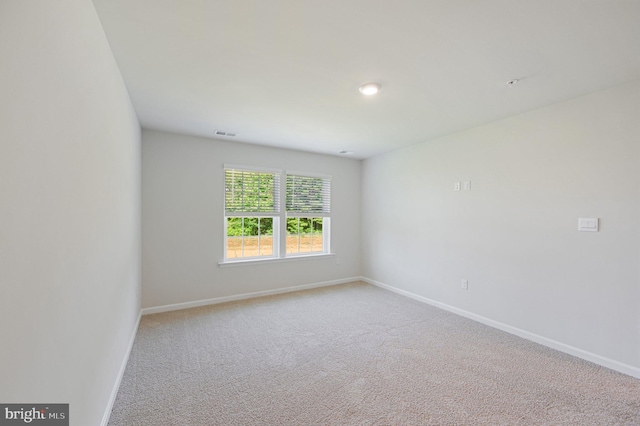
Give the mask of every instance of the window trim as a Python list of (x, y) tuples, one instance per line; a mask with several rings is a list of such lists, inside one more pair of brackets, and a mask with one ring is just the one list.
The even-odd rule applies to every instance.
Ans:
[(223, 262), (232, 261), (238, 258), (228, 258), (228, 217), (257, 217), (272, 218), (273, 222), (272, 226), (273, 232), (273, 242), (272, 255), (258, 256), (248, 256), (239, 258), (244, 260), (277, 258), (279, 251), (279, 235), (280, 219), (282, 216), (281, 199), (282, 200), (281, 192), (282, 188), (281, 179), (284, 172), (280, 169), (270, 168), (224, 163), (222, 170), (222, 179), (226, 188), (227, 170), (234, 170), (242, 172), (272, 174), (277, 176), (279, 186), (276, 190), (278, 197), (274, 204), (274, 211), (242, 212), (227, 212), (226, 196), (227, 197), (226, 189), (223, 192), (223, 238), (224, 242), (223, 253)]
[(316, 252), (314, 253), (296, 255), (290, 255), (284, 258), (278, 257), (260, 257), (242, 258), (239, 260), (225, 260), (217, 262), (219, 267), (230, 267), (244, 265), (253, 265), (285, 262), (303, 260), (309, 260), (335, 257), (335, 253), (322, 253)]
[[(219, 267), (234, 266), (245, 264), (255, 264), (272, 263), (319, 258), (333, 257), (335, 255), (331, 250), (330, 239), (331, 227), (331, 213), (325, 214), (312, 213), (306, 214), (296, 214), (291, 217), (323, 217), (323, 251), (286, 254), (287, 229), (286, 222), (288, 217), (286, 207), (286, 183), (288, 175), (293, 175), (324, 179), (328, 180), (330, 185), (333, 177), (327, 174), (289, 170), (257, 166), (224, 163), (222, 170), (222, 180), (226, 183), (226, 171), (232, 169), (249, 172), (264, 173), (273, 173), (279, 175), (279, 209), (278, 213), (239, 212), (228, 216), (226, 209), (225, 190), (223, 194), (223, 259), (218, 262)], [(273, 255), (235, 258), (227, 258), (228, 241), (227, 228), (228, 222), (227, 217), (264, 217), (273, 218)], [(331, 186), (330, 186), (329, 195), (329, 205), (331, 205)], [(278, 232), (278, 238), (275, 237)]]

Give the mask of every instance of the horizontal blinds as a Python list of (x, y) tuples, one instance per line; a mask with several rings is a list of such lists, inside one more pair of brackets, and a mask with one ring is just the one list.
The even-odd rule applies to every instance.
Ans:
[(297, 175), (287, 174), (286, 179), (286, 208), (287, 216), (311, 216), (326, 217), (330, 216), (330, 199), (331, 183), (330, 179)]
[(238, 216), (243, 215), (247, 216), (265, 214), (277, 214), (280, 210), (280, 174), (272, 172), (263, 172), (247, 170), (233, 169), (225, 169), (225, 211), (227, 215), (234, 216)]

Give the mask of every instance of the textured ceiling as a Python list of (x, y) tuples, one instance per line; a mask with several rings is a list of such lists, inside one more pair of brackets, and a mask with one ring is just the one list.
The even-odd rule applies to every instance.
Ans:
[[(435, 0), (323, 0), (93, 0), (143, 127), (213, 138), (215, 129), (236, 133), (236, 137), (222, 139), (333, 154), (343, 150), (353, 151), (354, 158), (365, 158), (640, 78), (640, 0)], [(382, 84), (382, 91), (374, 97), (364, 97), (357, 88), (370, 80)], [(505, 83), (513, 78), (521, 80), (512, 89)]]

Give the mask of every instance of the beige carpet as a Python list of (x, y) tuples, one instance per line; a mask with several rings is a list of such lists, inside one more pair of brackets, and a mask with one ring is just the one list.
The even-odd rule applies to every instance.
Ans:
[(356, 283), (147, 316), (143, 317), (111, 417), (109, 425), (506, 425), (640, 425), (640, 381), (364, 283)]

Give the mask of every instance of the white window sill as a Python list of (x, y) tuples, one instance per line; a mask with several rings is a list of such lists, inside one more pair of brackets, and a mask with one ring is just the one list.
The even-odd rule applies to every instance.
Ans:
[(254, 258), (238, 260), (227, 260), (218, 262), (218, 267), (227, 267), (258, 264), (275, 263), (294, 261), (303, 260), (309, 260), (321, 258), (330, 258), (336, 255), (333, 253), (313, 253), (315, 254), (299, 255), (295, 255), (282, 258)]

